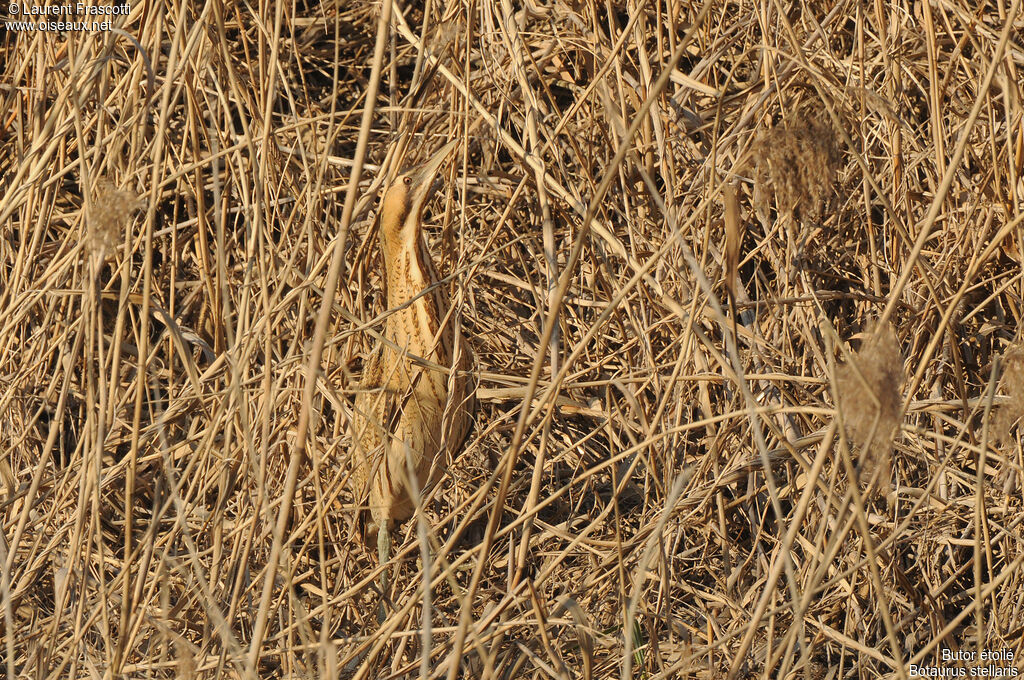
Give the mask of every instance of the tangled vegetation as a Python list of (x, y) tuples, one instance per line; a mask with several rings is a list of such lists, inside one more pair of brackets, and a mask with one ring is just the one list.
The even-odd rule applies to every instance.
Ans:
[[(0, 38), (0, 600), (0, 664), (10, 677), (809, 678), (907, 677), (911, 666), (941, 666), (943, 650), (1012, 650), (1002, 667), (1019, 669), (1024, 590), (1022, 514), (1024, 114), (1024, 18), (1019, 1), (834, 2), (402, 0), (240, 3), (165, 1), (111, 19), (116, 30), (65, 34), (8, 29)], [(428, 243), (461, 331), (477, 357), (478, 406), (466, 445), (425, 492), (416, 516), (395, 530), (390, 592), (379, 592), (377, 552), (362, 541), (350, 466), (352, 401), (388, 313), (374, 214), (382, 182), (453, 139), (460, 142), (426, 211)]]

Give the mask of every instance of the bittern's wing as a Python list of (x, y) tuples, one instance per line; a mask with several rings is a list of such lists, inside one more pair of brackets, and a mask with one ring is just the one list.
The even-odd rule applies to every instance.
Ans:
[(475, 355), (470, 345), (459, 332), (455, 332), (452, 350), (452, 371), (448, 377), (448, 398), (445, 404), (443, 418), (445, 435), (447, 439), (446, 448), (450, 453), (461, 445), (471, 428), (476, 408), (476, 400), (475, 395), (479, 378), (476, 369)]
[(367, 358), (355, 400), (352, 421), (351, 471), (350, 484), (354, 498), (359, 505), (365, 506), (370, 487), (370, 482), (377, 468), (381, 465), (383, 446), (387, 439), (394, 409), (393, 400), (385, 389), (383, 348), (379, 347)]
[(422, 371), (416, 373), (408, 387), (401, 391), (394, 389), (390, 373), (400, 369), (393, 360), (389, 362), (387, 353), (382, 345), (367, 360), (355, 403), (353, 418), (353, 431), (351, 489), (358, 505), (369, 509), (372, 521), (365, 524), (364, 538), (369, 542), (375, 539), (377, 527), (391, 519), (394, 503), (401, 496), (403, 485), (396, 486), (396, 475), (404, 474), (404, 465), (396, 467), (394, 461), (389, 460), (389, 453), (404, 410), (415, 393)]

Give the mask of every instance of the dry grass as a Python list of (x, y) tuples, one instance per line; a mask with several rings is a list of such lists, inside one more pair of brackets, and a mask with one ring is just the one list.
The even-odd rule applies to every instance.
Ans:
[[(1019, 3), (631, 2), (404, 2), (382, 23), (380, 2), (211, 4), (172, 1), (113, 20), (125, 33), (38, 34), (8, 30), (0, 41), (0, 365), (0, 665), (13, 677), (905, 678), (910, 664), (938, 664), (942, 649), (1013, 650), (1019, 669), (1024, 612), (1021, 411), (1024, 18)], [(377, 193), (402, 138), (414, 163), (452, 137), (464, 141), (429, 212), (430, 242), (463, 329), (480, 362), (480, 407), (466, 448), (424, 498), (419, 515), (396, 530), (389, 619), (377, 624), (377, 557), (360, 542), (348, 483), (352, 394), (386, 315), (373, 216)], [(890, 463), (864, 476), (864, 441), (892, 432)], [(736, 186), (730, 230), (732, 308), (726, 304), (724, 185)]]

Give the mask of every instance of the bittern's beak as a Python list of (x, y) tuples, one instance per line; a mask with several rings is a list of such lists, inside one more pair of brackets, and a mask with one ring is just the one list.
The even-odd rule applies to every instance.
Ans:
[(435, 180), (442, 164), (458, 144), (458, 140), (453, 140), (444, 146), (426, 163), (411, 174), (412, 180), (410, 188), (410, 202), (413, 214), (418, 215), (424, 204), (435, 188)]

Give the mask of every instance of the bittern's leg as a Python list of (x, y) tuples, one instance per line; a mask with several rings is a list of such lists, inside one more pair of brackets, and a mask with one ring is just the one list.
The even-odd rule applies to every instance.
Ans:
[(391, 540), (388, 522), (384, 521), (379, 524), (377, 537), (377, 541), (379, 562), (382, 569), (380, 577), (380, 581), (381, 599), (378, 614), (378, 623), (382, 623), (386, 618), (386, 608), (385, 601), (388, 596), (390, 582), (389, 573), (390, 569), (387, 564), (390, 558), (391, 546)]

